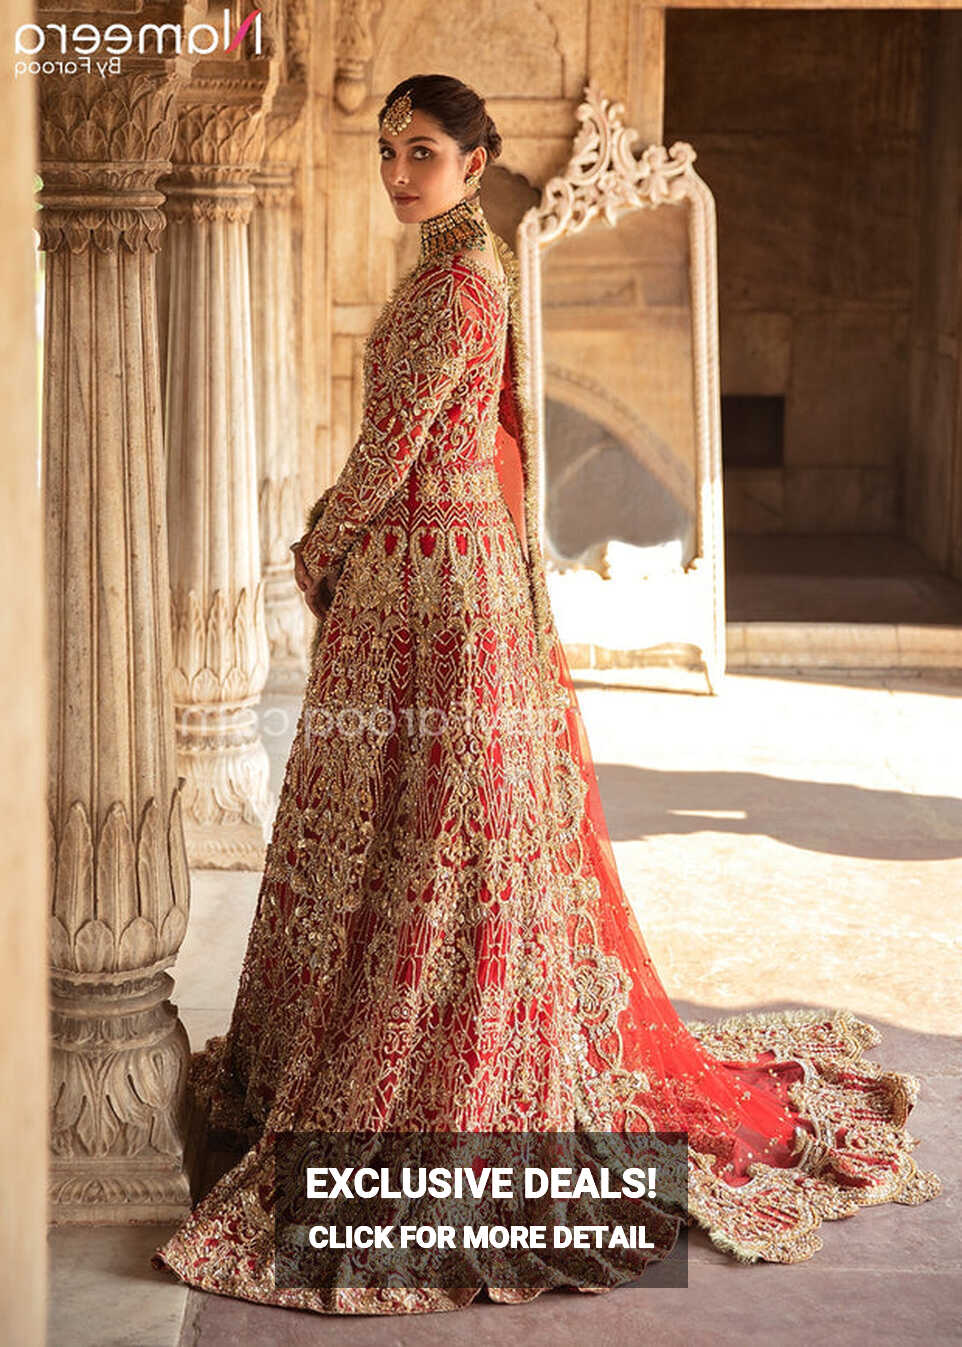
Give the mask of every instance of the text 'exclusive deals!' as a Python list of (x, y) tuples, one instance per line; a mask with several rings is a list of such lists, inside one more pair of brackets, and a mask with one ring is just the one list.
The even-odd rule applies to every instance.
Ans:
[(481, 1285), (545, 1289), (560, 1286), (608, 1287), (640, 1278), (649, 1264), (662, 1263), (657, 1282), (647, 1275), (644, 1285), (687, 1286), (688, 1151), (686, 1134), (642, 1132), (503, 1133), (297, 1132), (273, 1136), (275, 1168), (274, 1216), (275, 1282), (278, 1288), (403, 1286), (451, 1289)]

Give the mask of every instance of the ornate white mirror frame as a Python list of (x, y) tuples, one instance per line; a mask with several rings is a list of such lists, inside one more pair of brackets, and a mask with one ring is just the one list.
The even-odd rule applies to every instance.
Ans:
[[(678, 663), (679, 653), (704, 671), (710, 693), (717, 693), (724, 675), (726, 653), (720, 399), (716, 279), (717, 265), (714, 201), (709, 188), (692, 167), (696, 152), (689, 144), (649, 145), (637, 159), (632, 149), (638, 132), (622, 124), (623, 104), (611, 102), (590, 82), (576, 114), (580, 124), (565, 174), (547, 181), (539, 204), (528, 209), (518, 228), (522, 310), (529, 354), (529, 391), (536, 429), (536, 470), (539, 525), (549, 577), (571, 569), (571, 560), (557, 555), (546, 526), (545, 364), (542, 325), (542, 255), (557, 239), (580, 232), (595, 216), (602, 216), (612, 228), (626, 211), (682, 207), (688, 210), (689, 286), (692, 327), (692, 391), (695, 441), (694, 550), (687, 564), (672, 571), (619, 582), (618, 612), (649, 615), (626, 649), (621, 638), (592, 644), (592, 664), (601, 648), (614, 664)], [(605, 587), (612, 586), (611, 542), (577, 559), (583, 572), (595, 566)]]

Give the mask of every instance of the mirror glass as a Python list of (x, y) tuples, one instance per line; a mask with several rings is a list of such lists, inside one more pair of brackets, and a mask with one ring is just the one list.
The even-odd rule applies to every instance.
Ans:
[(547, 557), (561, 571), (574, 564), (600, 570), (607, 542), (614, 539), (642, 551), (635, 559), (649, 572), (686, 567), (696, 551), (697, 494), (695, 405), (692, 384), (693, 351), (688, 204), (676, 208), (623, 210), (613, 226), (597, 214), (578, 232), (563, 233), (541, 250), (545, 515), (544, 538)]

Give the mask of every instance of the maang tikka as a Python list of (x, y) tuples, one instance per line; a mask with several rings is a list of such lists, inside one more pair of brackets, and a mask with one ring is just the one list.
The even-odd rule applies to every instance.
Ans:
[(382, 122), (382, 127), (393, 135), (398, 135), (409, 123), (413, 114), (410, 92), (408, 91), (395, 99), (388, 108)]

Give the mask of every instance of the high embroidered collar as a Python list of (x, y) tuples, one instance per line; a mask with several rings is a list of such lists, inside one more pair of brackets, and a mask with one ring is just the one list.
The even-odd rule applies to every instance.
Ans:
[(484, 246), (487, 239), (487, 224), (480, 202), (479, 193), (470, 198), (463, 198), (443, 212), (420, 222), (420, 252), (419, 263), (430, 261), (461, 249)]

